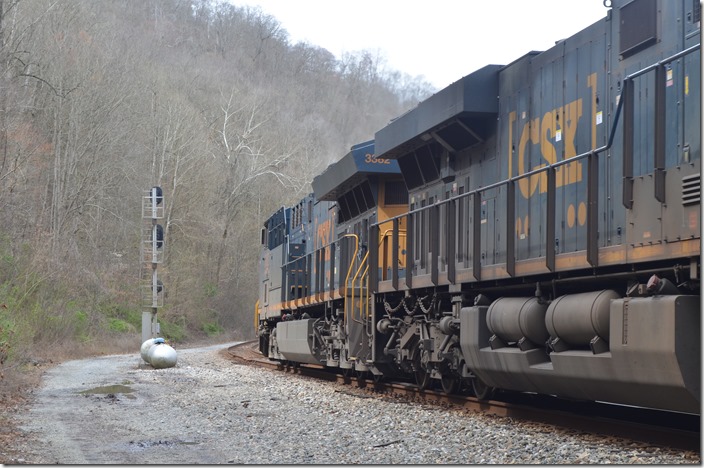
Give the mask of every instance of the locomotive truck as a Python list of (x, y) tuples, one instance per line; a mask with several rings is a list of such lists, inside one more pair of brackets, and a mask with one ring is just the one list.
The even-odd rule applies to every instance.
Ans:
[(294, 207), (282, 207), (264, 223), (255, 324), (262, 354), (284, 362), (315, 364), (374, 377), (412, 379), (421, 389), (435, 384), (448, 393), (469, 389), (484, 400), (498, 390), (546, 394), (576, 400), (600, 401), (700, 414), (701, 350), (701, 103), (700, 4), (698, 0), (614, 0), (604, 18), (543, 52), (531, 51), (506, 65), (488, 65), (449, 85), (375, 133), (373, 140), (358, 145), (312, 181), (313, 192)]

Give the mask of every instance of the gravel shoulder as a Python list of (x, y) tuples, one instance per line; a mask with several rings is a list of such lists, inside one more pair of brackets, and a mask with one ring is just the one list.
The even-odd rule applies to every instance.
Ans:
[(443, 410), (435, 407), (371, 398), (294, 375), (234, 364), (221, 354), (228, 344), (203, 348), (177, 349), (178, 363), (174, 368), (155, 370), (143, 363), (138, 353), (65, 362), (47, 371), (32, 403), (16, 419), (23, 433), (20, 443), (24, 458), (10, 463), (55, 464), (388, 464), (535, 464), (595, 464), (599, 463), (701, 464), (700, 454), (625, 443), (615, 439), (580, 434), (493, 417)]

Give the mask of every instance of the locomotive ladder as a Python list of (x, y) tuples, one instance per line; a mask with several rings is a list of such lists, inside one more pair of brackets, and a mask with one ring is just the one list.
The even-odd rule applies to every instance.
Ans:
[[(376, 271), (378, 267), (378, 257), (376, 253), (379, 247), (386, 243), (388, 236), (392, 234), (392, 229), (387, 229), (379, 238), (377, 248), (369, 249), (359, 263), (355, 273), (350, 280), (350, 276), (355, 263), (350, 261), (350, 265), (345, 283), (345, 319), (348, 326), (348, 337), (349, 335), (349, 320), (362, 326), (367, 336), (370, 340), (373, 336), (374, 327), (371, 315), (371, 308), (370, 271)], [(372, 239), (377, 239), (375, 230), (375, 234), (370, 237)], [(358, 245), (356, 245), (354, 259), (358, 250)], [(360, 356), (351, 356), (351, 358), (358, 359)]]

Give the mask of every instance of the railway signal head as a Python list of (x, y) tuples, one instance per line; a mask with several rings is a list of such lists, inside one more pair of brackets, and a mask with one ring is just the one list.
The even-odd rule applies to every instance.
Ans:
[(156, 234), (156, 248), (160, 250), (163, 246), (164, 242), (164, 235), (163, 228), (160, 224), (156, 224), (155, 226)]
[(163, 198), (163, 194), (162, 190), (160, 186), (156, 186), (152, 188), (150, 193), (155, 205), (160, 205), (162, 202)]

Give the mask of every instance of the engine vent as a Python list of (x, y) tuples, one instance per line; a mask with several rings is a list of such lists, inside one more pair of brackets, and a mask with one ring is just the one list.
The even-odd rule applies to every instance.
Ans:
[(620, 10), (620, 53), (624, 58), (632, 55), (656, 43), (658, 39), (658, 6), (656, 0), (635, 0), (623, 6)]
[(697, 23), (701, 21), (701, 7), (700, 0), (693, 0), (693, 9), (692, 22), (696, 24)]
[(701, 182), (700, 173), (687, 176), (682, 179), (682, 200), (684, 206), (692, 205), (700, 203), (701, 189)]

